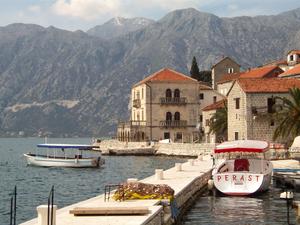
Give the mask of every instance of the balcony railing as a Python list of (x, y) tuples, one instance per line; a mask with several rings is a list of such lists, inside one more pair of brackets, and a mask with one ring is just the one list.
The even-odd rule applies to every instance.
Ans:
[(187, 125), (187, 121), (185, 120), (166, 120), (164, 121), (160, 121), (160, 127), (186, 127)]
[(141, 106), (141, 100), (139, 99), (134, 99), (133, 102), (133, 107), (138, 108), (142, 107)]
[(175, 98), (169, 97), (162, 97), (164, 98), (160, 98), (160, 103), (163, 104), (186, 104), (186, 98), (184, 97), (173, 97)]
[(253, 115), (265, 115), (277, 112), (281, 110), (282, 110), (282, 106), (278, 105), (274, 105), (273, 107), (269, 107), (265, 106), (259, 107), (253, 106), (251, 109)]
[(127, 127), (130, 128), (128, 127), (141, 126), (145, 126), (147, 125), (146, 121), (130, 121), (126, 122), (119, 122), (118, 124), (118, 128), (123, 128)]

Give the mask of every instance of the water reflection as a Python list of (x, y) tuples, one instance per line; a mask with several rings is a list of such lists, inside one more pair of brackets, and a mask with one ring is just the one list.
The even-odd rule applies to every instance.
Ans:
[[(211, 195), (207, 192), (202, 195), (196, 202), (194, 206), (190, 209), (184, 217), (182, 224), (187, 225), (206, 224), (221, 225), (252, 225), (257, 224), (276, 225), (287, 224), (286, 209), (286, 202), (278, 197), (282, 189), (272, 186), (270, 190), (258, 196), (246, 197), (235, 197), (215, 195), (215, 196)], [(290, 209), (290, 218), (293, 224), (296, 222), (295, 209)], [(296, 199), (300, 200), (300, 195), (298, 192), (295, 197)]]

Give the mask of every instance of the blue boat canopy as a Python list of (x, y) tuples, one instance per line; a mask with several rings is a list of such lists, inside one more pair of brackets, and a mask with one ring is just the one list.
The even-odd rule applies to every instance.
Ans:
[(87, 150), (91, 150), (95, 148), (98, 148), (98, 146), (88, 145), (72, 144), (38, 144), (37, 147), (44, 148), (51, 148), (68, 149), (72, 149)]

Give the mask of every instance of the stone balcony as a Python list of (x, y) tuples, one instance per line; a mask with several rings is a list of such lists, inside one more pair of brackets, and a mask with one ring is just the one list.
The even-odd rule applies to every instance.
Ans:
[(160, 104), (170, 104), (183, 105), (187, 103), (186, 98), (184, 97), (162, 97), (164, 98), (160, 98)]
[(185, 127), (187, 126), (187, 121), (185, 120), (163, 120), (165, 121), (160, 121), (160, 127)]

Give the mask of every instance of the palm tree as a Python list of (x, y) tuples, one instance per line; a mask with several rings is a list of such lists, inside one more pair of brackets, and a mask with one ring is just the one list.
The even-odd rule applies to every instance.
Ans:
[(228, 112), (226, 103), (224, 101), (224, 107), (217, 109), (215, 114), (211, 117), (210, 121), (209, 126), (210, 127), (209, 134), (212, 133), (216, 134), (216, 138), (219, 139), (227, 140), (227, 132), (228, 128), (227, 123), (228, 120), (227, 119)]
[[(300, 135), (300, 89), (298, 88), (292, 88), (290, 89), (289, 90), (290, 98), (282, 97), (275, 97), (275, 99), (277, 99), (281, 100), (281, 104), (279, 106), (282, 107), (280, 111), (276, 112), (275, 117), (279, 124), (277, 126), (273, 135), (273, 140), (276, 140), (280, 138), (285, 139), (289, 142), (295, 138), (296, 136)], [(274, 106), (278, 108), (278, 103)]]

